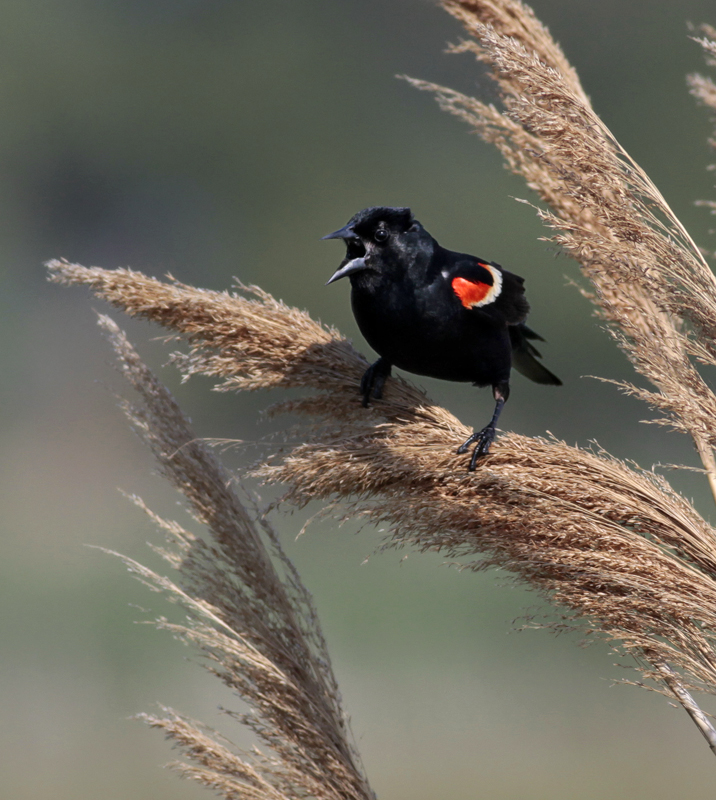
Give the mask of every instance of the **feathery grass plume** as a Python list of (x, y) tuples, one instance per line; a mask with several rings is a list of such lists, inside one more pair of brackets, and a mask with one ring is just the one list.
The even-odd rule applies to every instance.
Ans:
[[(716, 83), (709, 77), (694, 73), (686, 77), (690, 92), (700, 103), (713, 112), (716, 112)], [(701, 38), (693, 38), (704, 48), (707, 66), (716, 67), (716, 28), (706, 24), (701, 24), (700, 31), (705, 35)], [(716, 201), (708, 200), (699, 200), (697, 205), (709, 208), (712, 214), (716, 214)], [(716, 150), (716, 127), (714, 133), (708, 141), (711, 147)], [(716, 165), (710, 165), (709, 170), (716, 170)], [(716, 126), (716, 113), (712, 120)]]
[(499, 147), (510, 170), (521, 175), (551, 210), (537, 210), (544, 222), (558, 232), (550, 240), (575, 258), (594, 287), (593, 300), (636, 369), (651, 381), (658, 391), (647, 391), (630, 384), (620, 384), (626, 391), (643, 399), (664, 415), (658, 421), (692, 436), (716, 496), (716, 462), (711, 449), (716, 445), (716, 397), (693, 364), (693, 358), (710, 365), (716, 364), (716, 281), (701, 252), (650, 179), (622, 147), (594, 111), (575, 73), (557, 44), (527, 6), (517, 0), (441, 0), (444, 8), (462, 22), (471, 37), (452, 49), (456, 52), (471, 52), (490, 66), (505, 110), (435, 84), (409, 79), (415, 86), (435, 92), (442, 108), (466, 120), (483, 138)]
[[(468, 473), (454, 446), (471, 431), (404, 379), (389, 379), (383, 401), (365, 410), (355, 389), (367, 362), (339, 334), (254, 288), (252, 297), (194, 289), (177, 283), (167, 284), (128, 270), (106, 270), (55, 261), (48, 264), (55, 283), (89, 285), (96, 295), (129, 312), (158, 322), (189, 337), (192, 352), (175, 360), (187, 375), (198, 372), (225, 379), (218, 389), (300, 385), (320, 392), (282, 405), (283, 410), (309, 416), (300, 444), (264, 464), (257, 473), (266, 480), (288, 486), (287, 501), (301, 505), (313, 499), (344, 499), (348, 513), (364, 515), (391, 528), (390, 543), (466, 558), (469, 568), (504, 567), (564, 610), (568, 618), (609, 639), (617, 650), (634, 655), (647, 679), (669, 679), (678, 690), (716, 691), (716, 539), (714, 530), (660, 476), (631, 467), (604, 454), (512, 434), (502, 436), (475, 473)], [(701, 730), (709, 737), (714, 731), (704, 719)], [(675, 678), (669, 664), (684, 672)]]
[[(691, 94), (706, 107), (716, 111), (716, 85), (710, 77), (704, 76), (699, 73), (694, 73), (686, 77)], [(695, 41), (701, 45), (705, 52), (706, 64), (711, 67), (716, 67), (716, 28), (707, 24), (701, 24), (698, 29), (705, 35), (701, 38), (693, 37)], [(708, 141), (716, 149), (716, 137)]]
[(133, 498), (165, 532), (169, 546), (158, 550), (180, 575), (176, 583), (127, 558), (125, 562), (148, 585), (183, 606), (191, 614), (188, 625), (176, 625), (160, 619), (158, 625), (200, 648), (209, 661), (209, 669), (248, 704), (252, 713), (234, 715), (273, 751), (271, 756), (242, 753), (216, 733), (167, 709), (164, 717), (141, 715), (153, 727), (163, 729), (192, 761), (173, 765), (184, 775), (234, 800), (296, 800), (307, 797), (329, 800), (374, 800), (356, 752), (352, 747), (337, 685), (311, 598), (266, 520), (253, 521), (232, 487), (233, 479), (203, 442), (197, 439), (174, 399), (139, 358), (117, 326), (107, 316), (99, 319), (113, 346), (123, 374), (141, 396), (141, 405), (124, 404), (124, 409), (136, 431), (154, 453), (162, 473), (188, 500), (196, 519), (209, 529), (212, 538), (201, 538), (151, 513), (138, 498)]

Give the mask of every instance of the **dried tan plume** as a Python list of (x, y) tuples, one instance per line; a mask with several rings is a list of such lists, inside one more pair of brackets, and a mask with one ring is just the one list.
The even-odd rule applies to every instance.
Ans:
[(374, 796), (363, 774), (358, 755), (353, 749), (326, 647), (310, 597), (265, 519), (253, 520), (235, 490), (235, 481), (204, 442), (197, 438), (173, 398), (138, 357), (116, 325), (107, 317), (99, 318), (112, 344), (123, 374), (141, 395), (140, 404), (123, 406), (133, 426), (153, 452), (163, 475), (186, 497), (197, 520), (206, 526), (211, 536), (200, 537), (151, 513), (138, 498), (133, 498), (164, 531), (169, 545), (159, 551), (180, 576), (174, 582), (125, 557), (125, 562), (148, 585), (183, 606), (190, 613), (190, 624), (176, 625), (160, 619), (159, 625), (198, 647), (209, 660), (210, 670), (247, 703), (251, 713), (237, 715), (271, 751), (270, 756), (243, 753), (214, 732), (167, 709), (165, 717), (143, 715), (146, 721), (176, 741), (192, 762), (174, 765), (183, 774), (235, 800), (294, 800), (308, 796), (323, 800), (371, 800)]
[(129, 311), (188, 334), (195, 353), (176, 362), (187, 371), (224, 377), (221, 388), (287, 385), (321, 389), (318, 394), (284, 404), (283, 409), (309, 416), (302, 442), (259, 469), (263, 478), (288, 485), (287, 500), (300, 505), (312, 499), (346, 498), (352, 512), (389, 524), (393, 542), (465, 557), (475, 569), (495, 564), (510, 570), (544, 595), (645, 662), (665, 660), (685, 671), (693, 687), (716, 687), (716, 654), (712, 645), (716, 622), (716, 538), (713, 530), (661, 477), (634, 469), (601, 453), (570, 447), (561, 442), (504, 435), (476, 473), (470, 475), (453, 449), (470, 430), (405, 380), (389, 380), (384, 402), (363, 410), (355, 387), (366, 363), (344, 338), (263, 293), (252, 298), (167, 284), (127, 270), (110, 271), (53, 261), (51, 267), (56, 282), (90, 284), (97, 295)]
[(625, 383), (623, 388), (645, 400), (664, 415), (658, 419), (693, 437), (716, 495), (716, 467), (711, 450), (716, 443), (716, 398), (693, 364), (692, 357), (712, 366), (716, 360), (716, 280), (695, 243), (649, 178), (623, 149), (592, 108), (575, 74), (556, 43), (526, 5), (514, 1), (444, 0), (443, 7), (461, 20), (472, 37), (456, 49), (473, 51), (479, 59), (491, 65), (505, 110), (437, 85), (410, 79), (415, 86), (435, 92), (440, 106), (466, 120), (483, 138), (499, 147), (510, 170), (522, 176), (549, 208), (538, 211), (545, 224), (557, 231), (550, 239), (577, 260), (594, 287), (592, 298), (635, 367), (653, 383), (657, 391), (647, 391)]
[[(694, 73), (687, 76), (687, 84), (692, 95), (703, 105), (712, 112), (712, 121), (714, 125), (714, 132), (708, 141), (711, 147), (716, 150), (716, 84), (709, 76), (705, 76), (699, 73)], [(703, 47), (707, 65), (712, 67), (716, 66), (716, 29), (710, 25), (702, 24), (699, 29), (704, 36), (700, 38), (693, 37)], [(712, 214), (716, 214), (716, 201), (710, 200), (701, 200), (696, 204), (710, 209)], [(715, 165), (711, 165), (710, 169), (714, 169)]]

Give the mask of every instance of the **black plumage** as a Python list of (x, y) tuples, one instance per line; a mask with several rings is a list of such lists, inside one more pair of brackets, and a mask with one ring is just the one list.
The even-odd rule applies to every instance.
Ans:
[(414, 217), (409, 208), (372, 207), (359, 212), (344, 227), (323, 238), (345, 240), (348, 253), (328, 283), (349, 276), (352, 308), (362, 334), (381, 357), (364, 374), (360, 388), (366, 407), (371, 397), (378, 399), (392, 366), (420, 375), (492, 387), (497, 407), (490, 423), (467, 440), (457, 451), (462, 453), (475, 444), (469, 468), (474, 469), (478, 458), (488, 452), (500, 413), (508, 397), (511, 366), (536, 383), (561, 385), (561, 381), (537, 360), (541, 355), (531, 342), (542, 338), (524, 324), (529, 310), (522, 279), (493, 262), (443, 248)]

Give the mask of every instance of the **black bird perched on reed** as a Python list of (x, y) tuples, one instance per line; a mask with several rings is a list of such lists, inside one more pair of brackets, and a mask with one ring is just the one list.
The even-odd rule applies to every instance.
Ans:
[(475, 444), (468, 468), (473, 471), (479, 458), (488, 453), (502, 408), (509, 397), (511, 366), (536, 383), (561, 385), (561, 381), (536, 359), (541, 355), (530, 341), (543, 339), (524, 324), (529, 310), (522, 279), (493, 262), (442, 248), (413, 216), (409, 208), (374, 207), (361, 210), (342, 228), (322, 238), (345, 240), (348, 254), (327, 283), (350, 277), (352, 309), (361, 332), (381, 357), (366, 370), (359, 387), (366, 407), (371, 397), (379, 399), (392, 366), (417, 374), (453, 381), (471, 382), (477, 386), (491, 385), (496, 404), (492, 420), (463, 443), (456, 452), (463, 453)]

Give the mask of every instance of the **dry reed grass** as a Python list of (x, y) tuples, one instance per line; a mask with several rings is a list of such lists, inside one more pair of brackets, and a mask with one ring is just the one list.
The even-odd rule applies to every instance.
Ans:
[[(708, 141), (711, 147), (716, 151), (716, 116), (713, 112), (716, 112), (716, 84), (709, 76), (705, 76), (699, 73), (694, 73), (686, 77), (691, 94), (703, 105), (712, 112), (712, 118), (715, 127), (714, 132)], [(703, 47), (707, 66), (716, 67), (716, 28), (703, 23), (699, 28), (704, 37), (694, 39)], [(697, 205), (709, 208), (712, 214), (716, 214), (716, 201), (704, 200), (698, 201)], [(710, 165), (709, 170), (716, 170), (716, 165)]]
[(468, 474), (453, 445), (470, 430), (405, 380), (390, 380), (383, 401), (367, 412), (361, 405), (355, 387), (367, 362), (338, 334), (256, 289), (253, 297), (194, 289), (177, 283), (167, 284), (128, 270), (106, 270), (55, 262), (50, 265), (56, 282), (90, 285), (97, 295), (129, 312), (154, 320), (188, 336), (193, 353), (174, 359), (188, 375), (197, 372), (225, 378), (219, 388), (310, 387), (321, 392), (282, 405), (283, 410), (310, 416), (301, 444), (267, 462), (257, 473), (266, 480), (288, 485), (287, 501), (300, 505), (312, 499), (346, 499), (346, 512), (364, 515), (391, 528), (391, 542), (473, 559), (470, 568), (505, 567), (578, 619), (637, 657), (647, 677), (655, 677), (664, 662), (682, 669), (691, 686), (709, 691), (716, 685), (716, 540), (713, 529), (660, 476), (633, 468), (608, 456), (545, 440), (506, 434), (478, 472)]
[[(716, 111), (716, 85), (709, 76), (704, 76), (699, 73), (694, 73), (686, 77), (692, 95), (701, 103), (708, 108)], [(704, 50), (707, 66), (716, 67), (716, 28), (707, 24), (702, 24), (699, 29), (704, 36), (700, 38), (694, 37), (694, 40), (700, 44)], [(716, 148), (716, 140), (711, 138), (710, 143), (712, 147)]]
[[(466, 473), (453, 445), (471, 431), (404, 379), (389, 379), (383, 401), (365, 411), (355, 390), (367, 362), (337, 333), (253, 287), (232, 295), (159, 281), (130, 270), (108, 270), (55, 261), (49, 264), (54, 282), (88, 285), (96, 295), (132, 314), (145, 317), (185, 336), (191, 350), (174, 361), (186, 375), (198, 373), (221, 378), (220, 390), (291, 386), (319, 390), (280, 408), (309, 417), (301, 432), (303, 443), (275, 455), (256, 471), (260, 478), (287, 485), (286, 501), (301, 505), (313, 499), (343, 500), (343, 510), (388, 525), (391, 543), (465, 558), (469, 568), (504, 567), (565, 611), (567, 619), (612, 642), (616, 650), (634, 656), (644, 676), (669, 689), (688, 710), (716, 753), (716, 734), (685, 689), (716, 691), (716, 532), (663, 478), (596, 452), (545, 439), (505, 434), (475, 473)], [(625, 386), (661, 412), (660, 421), (692, 436), (716, 495), (716, 398), (693, 363), (716, 364), (716, 282), (701, 253), (654, 185), (599, 119), (560, 49), (526, 6), (515, 0), (444, 0), (443, 6), (463, 23), (470, 38), (454, 49), (471, 52), (491, 66), (505, 107), (502, 111), (449, 89), (418, 81), (413, 84), (436, 92), (441, 106), (463, 118), (501, 150), (510, 169), (522, 175), (547, 206), (537, 212), (555, 232), (551, 240), (577, 259), (592, 285), (592, 298), (637, 370), (652, 382), (654, 391)]]
[(158, 625), (199, 648), (209, 661), (209, 669), (248, 703), (251, 713), (236, 715), (273, 752), (271, 756), (243, 753), (216, 733), (167, 709), (164, 717), (141, 715), (151, 726), (164, 730), (193, 762), (173, 765), (185, 776), (235, 800), (292, 800), (303, 796), (329, 800), (370, 800), (374, 797), (363, 774), (358, 755), (353, 749), (331, 664), (311, 598), (264, 517), (254, 523), (232, 486), (234, 480), (203, 441), (197, 438), (173, 398), (138, 357), (118, 327), (107, 316), (99, 319), (112, 344), (123, 374), (142, 397), (139, 405), (123, 404), (131, 424), (152, 451), (165, 478), (186, 497), (196, 520), (208, 528), (211, 538), (201, 538), (149, 511), (140, 499), (133, 498), (165, 533), (169, 546), (156, 549), (179, 574), (177, 583), (129, 559), (123, 560), (151, 589), (162, 592), (189, 611), (189, 624), (179, 626), (160, 619)]
[(414, 86), (435, 92), (442, 108), (466, 120), (485, 140), (498, 146), (509, 169), (522, 176), (548, 207), (537, 210), (543, 221), (557, 232), (550, 240), (577, 260), (593, 288), (592, 298), (632, 363), (657, 389), (651, 392), (626, 383), (622, 388), (651, 404), (663, 415), (657, 420), (692, 436), (716, 494), (716, 466), (711, 449), (716, 445), (716, 397), (693, 364), (693, 358), (707, 365), (716, 364), (716, 281), (704, 257), (651, 180), (622, 147), (594, 111), (575, 74), (558, 46), (528, 8), (516, 0), (443, 0), (444, 8), (462, 22), (471, 37), (452, 49), (456, 52), (470, 52), (490, 66), (504, 106), (502, 110), (441, 86), (411, 79)]

